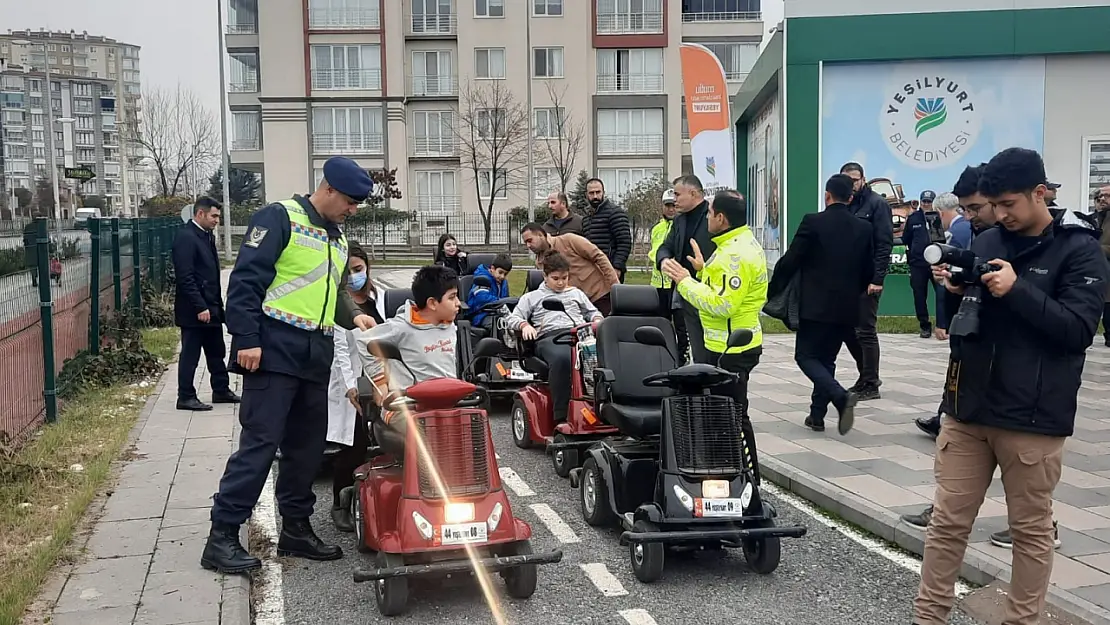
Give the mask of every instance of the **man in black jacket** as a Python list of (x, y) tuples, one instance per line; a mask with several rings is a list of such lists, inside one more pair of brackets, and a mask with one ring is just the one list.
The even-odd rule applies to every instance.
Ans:
[(954, 585), (964, 558), (968, 537), (996, 467), (1001, 469), (1013, 546), (1013, 568), (1003, 622), (1019, 625), (1034, 625), (1044, 606), (1053, 560), (1052, 493), (1061, 475), (1065, 437), (1072, 436), (1086, 350), (1091, 346), (1100, 318), (1110, 270), (1098, 242), (1099, 230), (1083, 216), (1071, 211), (1049, 208), (1045, 202), (1046, 178), (1041, 155), (1028, 149), (1010, 148), (993, 157), (982, 172), (979, 189), (992, 204), (1002, 228), (989, 229), (974, 240), (971, 251), (998, 268), (984, 275), (981, 286), (953, 283), (953, 273), (943, 266), (933, 272), (954, 295), (976, 287), (980, 290), (979, 332), (971, 336), (951, 336), (952, 355), (946, 387), (954, 413), (941, 426), (934, 471), (937, 481), (933, 515), (927, 530), (921, 583), (915, 606), (916, 625), (945, 624), (954, 602)]
[[(657, 267), (661, 269), (664, 260), (672, 258), (693, 275), (697, 276), (697, 270), (692, 264), (694, 253), (691, 241), (695, 241), (704, 259), (709, 259), (717, 248), (708, 229), (708, 202), (705, 198), (703, 185), (697, 176), (692, 174), (679, 177), (674, 181), (675, 203), (677, 212), (668, 235), (657, 251), (655, 260)], [(672, 309), (683, 318), (694, 363), (709, 363), (712, 357), (705, 347), (702, 327), (698, 310), (675, 293), (672, 299)]]
[(804, 425), (816, 431), (825, 431), (824, 419), (830, 402), (839, 412), (838, 431), (842, 435), (849, 431), (854, 419), (855, 393), (846, 390), (835, 380), (835, 364), (842, 345), (852, 337), (861, 311), (858, 302), (872, 279), (874, 258), (871, 252), (871, 226), (850, 214), (848, 207), (853, 185), (851, 178), (843, 174), (836, 174), (826, 184), (825, 211), (804, 216), (787, 251), (776, 265), (768, 290), (768, 298), (774, 297), (785, 289), (797, 272), (801, 272), (799, 312), (799, 326), (796, 337), (795, 358), (800, 368), (814, 385), (810, 410)]
[(619, 275), (620, 283), (624, 283), (628, 259), (632, 250), (632, 238), (629, 219), (626, 212), (606, 198), (603, 182), (596, 177), (587, 181), (586, 190), (587, 200), (590, 206), (589, 213), (583, 220), (584, 237), (604, 252)]
[(893, 241), (893, 227), (891, 210), (887, 201), (880, 195), (872, 191), (867, 184), (862, 165), (850, 161), (844, 165), (839, 172), (853, 178), (854, 194), (848, 208), (855, 216), (869, 222), (872, 228), (872, 251), (874, 258), (873, 275), (864, 295), (860, 299), (860, 317), (855, 334), (847, 343), (848, 348), (857, 364), (859, 379), (851, 389), (863, 401), (880, 398), (879, 387), (881, 383), (879, 376), (880, 347), (876, 329), (879, 303), (885, 278), (888, 272)]
[(239, 403), (239, 397), (230, 389), (223, 330), (225, 315), (220, 276), (221, 268), (213, 231), (219, 223), (222, 205), (210, 197), (200, 197), (194, 205), (194, 217), (178, 230), (172, 249), (176, 280), (175, 324), (181, 328), (181, 350), (178, 374), (177, 410), (212, 411), (212, 406), (199, 401), (193, 381), (202, 350), (210, 373), (213, 392), (213, 403)]

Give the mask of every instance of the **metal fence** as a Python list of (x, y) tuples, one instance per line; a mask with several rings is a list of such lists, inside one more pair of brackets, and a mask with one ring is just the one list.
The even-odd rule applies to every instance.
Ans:
[[(67, 361), (86, 351), (96, 354), (100, 346), (100, 326), (105, 317), (115, 311), (141, 312), (141, 276), (149, 276), (157, 290), (168, 288), (169, 249), (181, 219), (166, 218), (120, 219), (88, 219), (88, 246), (62, 243), (77, 231), (63, 231), (59, 236), (47, 219), (35, 219), (33, 236), (28, 233), (23, 250), (11, 250), (0, 270), (0, 383), (4, 399), (0, 404), (0, 441), (14, 446), (26, 439), (40, 423), (57, 419), (58, 406), (57, 375)], [(22, 256), (22, 262), (13, 267), (17, 253)], [(18, 227), (21, 234), (27, 224)]]

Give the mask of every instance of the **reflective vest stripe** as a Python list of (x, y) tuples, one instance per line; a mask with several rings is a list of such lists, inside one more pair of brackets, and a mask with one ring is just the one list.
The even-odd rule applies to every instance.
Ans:
[(270, 302), (290, 294), (294, 292), (311, 286), (319, 280), (327, 276), (330, 263), (325, 262), (310, 272), (271, 289), (266, 293), (264, 302)]

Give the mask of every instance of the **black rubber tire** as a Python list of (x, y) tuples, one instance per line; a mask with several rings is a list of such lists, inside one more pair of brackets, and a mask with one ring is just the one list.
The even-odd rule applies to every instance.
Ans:
[[(609, 504), (607, 485), (605, 479), (593, 457), (588, 457), (583, 467), (580, 475), (579, 492), (580, 506), (582, 515), (587, 524), (594, 527), (609, 527), (615, 523), (616, 515)], [(592, 504), (587, 498), (592, 496)]]
[(528, 449), (533, 446), (530, 438), (529, 429), (528, 414), (521, 399), (514, 399), (510, 414), (511, 424), (511, 430), (514, 444), (521, 449)]
[[(359, 552), (367, 554), (375, 552), (367, 544), (365, 538), (365, 519), (362, 511), (362, 507), (359, 482), (356, 482), (355, 486), (347, 488), (353, 489), (350, 495), (350, 511), (356, 542), (356, 547)], [(344, 493), (348, 490), (344, 488)]]
[[(562, 478), (568, 478), (572, 470), (577, 467), (577, 450), (565, 449), (561, 451), (553, 451), (551, 454), (553, 468), (556, 474)], [(564, 443), (569, 440), (562, 434), (556, 434), (553, 438), (553, 443)]]
[[(758, 539), (746, 539), (742, 540), (743, 553), (750, 568), (758, 574), (766, 575), (775, 571), (779, 566), (781, 559), (781, 540), (778, 536)], [(774, 519), (766, 519), (751, 525), (752, 527), (763, 528), (775, 527)]]
[[(380, 613), (387, 617), (400, 615), (407, 610), (409, 590), (407, 577), (395, 577), (373, 582), (376, 603)], [(404, 565), (403, 555), (395, 554), (390, 554), (379, 552), (374, 562), (378, 568), (390, 568)]]
[[(634, 575), (641, 583), (652, 583), (657, 581), (662, 577), (665, 561), (665, 551), (663, 543), (629, 543), (630, 559)], [(640, 533), (654, 532), (659, 529), (649, 521), (635, 521), (632, 532)]]
[[(506, 587), (506, 592), (510, 597), (518, 599), (529, 599), (536, 591), (538, 583), (538, 568), (536, 564), (527, 564), (505, 570), (502, 574)], [(529, 541), (525, 540), (517, 543), (508, 551), (508, 555), (531, 555), (533, 551)]]

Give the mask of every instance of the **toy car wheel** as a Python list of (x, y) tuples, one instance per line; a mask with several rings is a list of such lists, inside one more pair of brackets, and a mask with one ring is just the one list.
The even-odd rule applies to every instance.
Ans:
[(615, 515), (608, 503), (608, 491), (604, 476), (593, 457), (587, 459), (583, 467), (581, 475), (579, 489), (581, 509), (584, 520), (590, 525), (596, 527), (603, 527), (612, 525), (615, 519)]
[[(384, 616), (397, 616), (404, 612), (407, 607), (408, 597), (408, 580), (403, 577), (394, 577), (376, 581), (374, 586), (375, 598), (380, 613)], [(395, 554), (390, 554), (379, 552), (374, 564), (379, 568), (392, 568), (404, 565), (403, 555)]]
[(356, 541), (356, 548), (361, 553), (372, 553), (373, 551), (367, 544), (365, 538), (365, 519), (362, 504), (360, 490), (356, 483), (356, 487), (350, 487), (352, 491), (350, 498), (350, 507), (351, 515)]
[[(652, 583), (660, 579), (663, 573), (665, 552), (663, 543), (629, 543), (630, 556), (633, 572), (637, 579), (643, 583)], [(635, 521), (632, 532), (645, 533), (657, 531), (657, 527), (649, 521)]]
[[(754, 572), (761, 574), (770, 574), (778, 568), (781, 558), (781, 540), (778, 536), (755, 539), (746, 539), (742, 540), (743, 553), (747, 562)], [(750, 525), (751, 527), (762, 528), (775, 527), (774, 519), (766, 519)]]
[[(571, 471), (579, 466), (579, 454), (577, 450), (573, 449), (563, 449), (555, 451), (551, 454), (553, 466), (556, 474), (560, 477), (565, 478), (569, 477)], [(568, 442), (567, 436), (560, 434), (556, 434), (553, 439), (553, 442), (558, 444)]]
[[(527, 564), (505, 570), (502, 575), (506, 585), (506, 592), (511, 597), (519, 599), (528, 599), (533, 595), (537, 587), (537, 564)], [(525, 540), (515, 544), (508, 550), (506, 555), (531, 555), (533, 551), (529, 541)]]
[(511, 414), (511, 422), (513, 439), (514, 443), (518, 448), (527, 449), (532, 446), (532, 442), (530, 438), (527, 412), (522, 402), (517, 398), (513, 403)]

